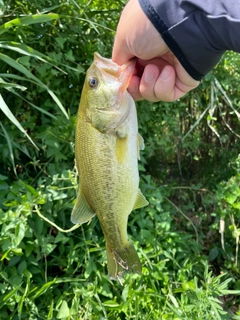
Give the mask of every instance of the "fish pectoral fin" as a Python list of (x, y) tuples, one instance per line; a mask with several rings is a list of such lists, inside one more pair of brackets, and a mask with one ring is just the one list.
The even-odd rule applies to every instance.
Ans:
[(82, 224), (87, 222), (95, 216), (96, 214), (89, 205), (80, 187), (79, 189), (75, 205), (71, 214), (71, 222), (75, 224)]
[(123, 162), (125, 159), (127, 152), (127, 136), (124, 138), (118, 138), (117, 136), (116, 143), (116, 155), (118, 162), (119, 163), (123, 163)]
[(133, 209), (134, 210), (148, 205), (149, 203), (146, 199), (142, 193), (140, 189), (138, 189), (138, 193)]
[(127, 137), (128, 131), (128, 129), (125, 123), (122, 124), (116, 128), (116, 134), (119, 139), (123, 139)]
[(144, 140), (140, 134), (138, 132), (137, 139), (137, 147), (138, 155), (138, 159), (140, 159), (140, 150), (144, 150), (145, 146), (144, 145)]

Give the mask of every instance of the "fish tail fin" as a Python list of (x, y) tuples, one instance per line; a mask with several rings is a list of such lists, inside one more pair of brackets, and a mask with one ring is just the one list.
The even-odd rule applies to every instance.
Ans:
[(111, 249), (111, 247), (106, 243), (107, 258), (108, 268), (108, 274), (111, 279), (119, 280), (121, 283), (120, 279), (122, 275), (126, 272), (132, 273), (136, 273), (141, 274), (142, 270), (141, 262), (140, 261), (136, 251), (133, 244), (128, 240), (128, 242), (121, 247), (117, 249)]

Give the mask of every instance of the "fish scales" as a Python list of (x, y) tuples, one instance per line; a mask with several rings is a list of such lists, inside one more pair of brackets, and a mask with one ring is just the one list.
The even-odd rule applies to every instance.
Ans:
[(141, 273), (141, 264), (133, 245), (129, 240), (127, 234), (127, 225), (128, 217), (132, 210), (147, 205), (148, 203), (138, 188), (139, 181), (138, 168), (138, 154), (143, 145), (143, 141), (138, 134), (136, 108), (133, 100), (126, 88), (134, 69), (134, 65), (120, 67), (108, 59), (102, 58), (99, 54), (95, 54), (94, 61), (87, 73), (82, 93), (77, 119), (75, 148), (76, 162), (80, 178), (80, 184), (76, 202), (71, 217), (72, 223), (83, 223), (89, 221), (96, 213), (105, 237), (106, 243), (109, 276), (114, 279), (119, 279), (125, 271)]
[[(115, 155), (112, 149), (108, 147), (108, 143), (102, 144), (101, 137), (93, 135), (91, 140), (89, 137), (85, 140), (88, 146), (92, 145), (94, 150), (96, 150), (95, 154), (90, 154), (85, 151), (79, 160), (82, 165), (84, 171), (88, 171), (90, 176), (81, 176), (81, 168), (80, 171), (80, 180), (84, 189), (85, 194), (89, 199), (93, 206), (93, 210), (98, 211), (102, 211), (107, 210), (110, 205), (114, 203), (116, 209), (117, 209), (118, 203), (125, 198), (131, 189), (131, 179), (125, 180), (126, 191), (124, 195), (120, 188), (123, 178), (121, 175), (121, 168), (118, 168), (117, 160), (113, 158)], [(85, 132), (84, 126), (81, 126), (80, 137), (81, 135), (81, 131)], [(83, 143), (82, 145), (83, 150), (87, 150)], [(107, 137), (112, 140), (116, 137)], [(98, 165), (98, 171), (94, 170)], [(131, 203), (129, 206), (131, 211), (132, 208)], [(118, 201), (116, 204), (116, 198), (117, 197)], [(111, 189), (109, 186), (111, 182)]]

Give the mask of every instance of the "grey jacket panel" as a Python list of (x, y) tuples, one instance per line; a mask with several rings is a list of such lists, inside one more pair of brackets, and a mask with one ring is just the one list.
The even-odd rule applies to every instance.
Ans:
[(222, 54), (227, 50), (232, 50), (236, 52), (240, 52), (240, 1), (232, 0), (139, 0), (140, 5), (147, 16), (155, 27), (160, 33), (165, 42), (181, 63), (185, 69), (194, 79), (199, 80), (215, 66), (221, 58)]

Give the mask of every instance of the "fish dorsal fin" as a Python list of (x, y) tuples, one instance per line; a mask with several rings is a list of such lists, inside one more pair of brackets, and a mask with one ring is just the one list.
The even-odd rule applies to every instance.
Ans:
[(89, 205), (80, 187), (78, 192), (76, 202), (74, 206), (73, 210), (71, 214), (71, 222), (75, 224), (82, 224), (87, 222), (96, 215), (95, 214), (95, 213)]
[(140, 134), (138, 132), (137, 141), (137, 147), (138, 155), (138, 159), (140, 159), (140, 150), (143, 150), (145, 146), (144, 145), (144, 140)]
[(133, 209), (134, 210), (148, 205), (149, 203), (146, 199), (142, 193), (140, 189), (138, 189), (138, 193), (136, 199)]

